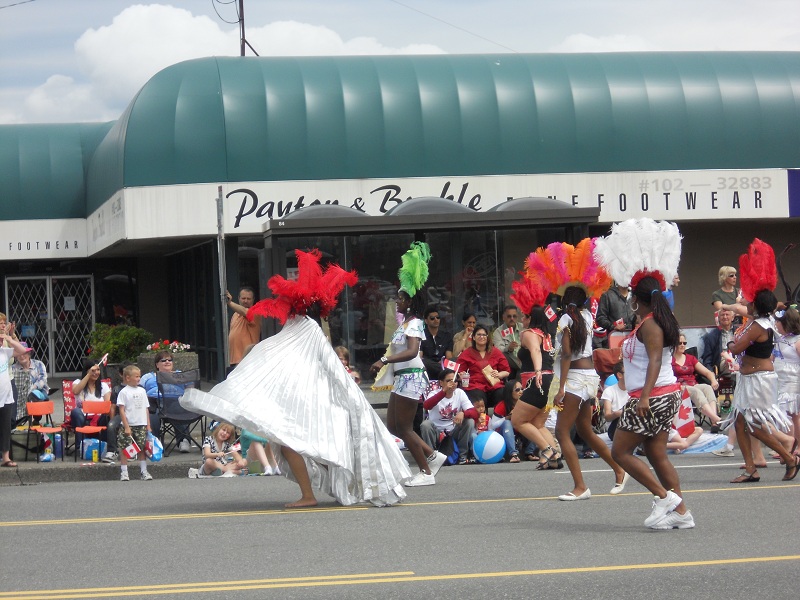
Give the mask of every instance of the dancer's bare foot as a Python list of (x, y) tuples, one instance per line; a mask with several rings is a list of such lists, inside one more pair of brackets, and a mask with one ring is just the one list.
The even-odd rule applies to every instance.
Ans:
[(302, 508), (308, 508), (317, 506), (317, 500), (314, 498), (302, 498), (295, 502), (284, 504), (285, 508), (289, 509)]

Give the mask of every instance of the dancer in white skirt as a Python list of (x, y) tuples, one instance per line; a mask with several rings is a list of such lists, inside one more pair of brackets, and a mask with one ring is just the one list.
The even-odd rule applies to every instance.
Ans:
[(299, 278), (290, 282), (277, 275), (267, 283), (277, 298), (262, 300), (249, 310), (265, 316), (275, 317), (287, 323), (279, 333), (258, 343), (226, 380), (207, 393), (194, 389), (187, 392), (180, 402), (184, 407), (231, 423), (270, 440), (281, 471), (300, 485), (301, 500), (286, 504), (286, 508), (306, 508), (318, 504), (312, 488), (322, 490), (344, 505), (367, 501), (377, 505), (390, 505), (406, 497), (402, 482), (412, 475), (396, 443), (346, 370), (316, 321), (305, 315), (306, 311), (318, 311), (323, 318), (333, 308), (344, 285), (351, 285), (358, 280), (354, 272), (347, 272), (332, 264), (323, 272), (319, 266), (320, 252), (315, 250), (308, 253), (297, 251)]
[(775, 322), (778, 333), (774, 351), (774, 367), (778, 377), (778, 401), (781, 408), (791, 417), (793, 424), (793, 432), (795, 440), (791, 452), (796, 455), (800, 438), (800, 313), (795, 305), (791, 305), (784, 310), (775, 311)]
[(744, 483), (757, 482), (761, 479), (752, 457), (750, 434), (779, 454), (786, 468), (783, 481), (793, 480), (798, 474), (798, 461), (774, 435), (775, 431), (788, 432), (792, 422), (778, 404), (778, 377), (773, 367), (772, 356), (774, 341), (774, 329), (771, 314), (777, 306), (777, 300), (772, 291), (777, 281), (774, 252), (770, 246), (756, 238), (748, 249), (748, 254), (740, 256), (741, 292), (747, 303), (748, 314), (755, 316), (735, 335), (735, 341), (729, 343), (728, 348), (733, 354), (739, 356), (741, 367), (735, 391), (732, 412), (720, 427), (735, 425), (740, 448), (745, 462), (744, 474), (732, 479), (731, 483)]

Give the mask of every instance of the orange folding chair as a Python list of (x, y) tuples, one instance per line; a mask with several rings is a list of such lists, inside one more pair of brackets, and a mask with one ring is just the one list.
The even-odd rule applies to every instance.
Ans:
[[(54, 411), (54, 405), (53, 401), (43, 401), (41, 402), (30, 402), (26, 403), (26, 410), (30, 419), (26, 443), (26, 454), (25, 459), (27, 462), (30, 445), (30, 437), (32, 433), (37, 434), (52, 435), (62, 432), (62, 426), (53, 426), (52, 415)], [(33, 417), (41, 417), (44, 424), (37, 426), (32, 426)], [(40, 462), (40, 457), (39, 452), (36, 452), (37, 459), (37, 463)], [(61, 458), (63, 462), (63, 451)]]
[[(75, 451), (73, 460), (77, 461), (78, 454), (81, 452), (81, 443), (87, 437), (100, 436), (98, 435), (108, 428), (104, 425), (83, 425), (85, 426), (71, 427), (65, 430), (65, 437), (68, 446), (68, 438), (70, 430), (74, 431), (75, 435), (74, 446)], [(111, 401), (91, 401), (85, 400), (82, 405), (82, 410), (87, 416), (96, 415), (100, 416), (105, 415), (110, 415), (111, 409)]]

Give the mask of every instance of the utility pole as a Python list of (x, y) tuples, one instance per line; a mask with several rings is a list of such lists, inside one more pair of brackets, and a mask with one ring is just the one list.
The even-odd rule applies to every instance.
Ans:
[(246, 48), (248, 46), (257, 57), (259, 55), (246, 39), (245, 30), (244, 4), (244, 0), (238, 0), (239, 10), (239, 18), (240, 40), (240, 56), (244, 57)]

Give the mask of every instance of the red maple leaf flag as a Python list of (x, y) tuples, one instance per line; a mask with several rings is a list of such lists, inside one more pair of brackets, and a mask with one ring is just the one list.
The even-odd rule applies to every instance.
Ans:
[(684, 388), (681, 404), (673, 422), (674, 427), (676, 428), (681, 437), (688, 437), (694, 430), (695, 425), (693, 407), (687, 390)]
[(138, 445), (135, 440), (132, 440), (130, 445), (122, 449), (122, 451), (128, 459), (135, 459), (141, 451), (140, 447)]

